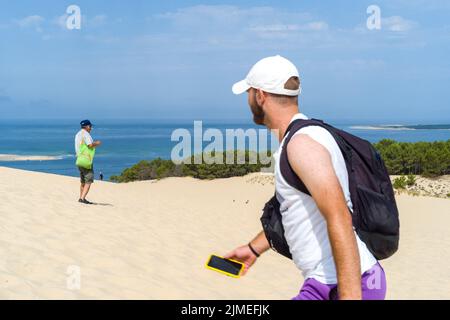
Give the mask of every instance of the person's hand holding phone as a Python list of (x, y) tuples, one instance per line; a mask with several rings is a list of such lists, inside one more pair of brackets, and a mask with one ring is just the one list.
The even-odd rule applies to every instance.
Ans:
[(250, 267), (254, 264), (257, 258), (256, 256), (251, 250), (248, 245), (246, 245), (237, 248), (223, 257), (226, 259), (232, 259), (240, 262), (244, 264), (245, 265), (245, 269), (243, 270), (242, 275), (245, 275)]

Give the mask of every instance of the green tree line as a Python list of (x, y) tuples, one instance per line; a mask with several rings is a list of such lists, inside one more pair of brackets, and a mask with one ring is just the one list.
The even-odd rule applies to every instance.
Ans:
[(407, 175), (412, 174), (417, 175), (421, 175), (430, 177), (450, 174), (450, 139), (446, 141), (426, 142), (416, 142), (412, 143), (406, 142), (399, 142), (388, 139), (384, 139), (373, 145), (380, 153), (390, 174), (393, 175)]
[[(111, 176), (110, 180), (114, 182), (129, 182), (134, 181), (159, 179), (167, 177), (176, 177), (189, 176), (200, 179), (205, 179), (226, 178), (236, 176), (242, 176), (254, 172), (260, 172), (264, 167), (268, 167), (271, 165), (266, 163), (266, 159), (272, 155), (266, 153), (262, 159), (263, 154), (247, 151), (242, 151), (214, 152), (204, 153), (200, 155), (194, 155), (182, 163), (176, 164), (172, 161), (159, 158), (149, 161), (144, 160), (131, 167), (126, 169), (119, 176)], [(207, 163), (208, 159), (214, 159), (213, 163)]]
[[(119, 176), (112, 176), (110, 180), (116, 182), (129, 182), (134, 181), (160, 179), (168, 177), (176, 177), (189, 176), (200, 179), (226, 178), (236, 176), (243, 176), (249, 173), (261, 171), (262, 168), (267, 167), (266, 161), (261, 161), (263, 155), (248, 151), (229, 151), (227, 152), (213, 152), (190, 157), (189, 161), (180, 164), (176, 164), (170, 160), (158, 158), (150, 161), (144, 160), (131, 167), (126, 169)], [(450, 174), (450, 139), (446, 141), (409, 143), (385, 139), (373, 145), (379, 151), (391, 175), (412, 175), (435, 176)], [(215, 158), (215, 163), (209, 163), (204, 160)], [(232, 159), (231, 164), (227, 164), (227, 158)], [(264, 159), (270, 156), (266, 154)]]

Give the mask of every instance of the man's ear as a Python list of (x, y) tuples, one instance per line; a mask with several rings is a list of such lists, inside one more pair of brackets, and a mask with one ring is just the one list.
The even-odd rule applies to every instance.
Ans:
[(266, 93), (263, 91), (259, 89), (257, 89), (256, 92), (256, 101), (259, 106), (263, 106), (264, 103), (266, 99)]

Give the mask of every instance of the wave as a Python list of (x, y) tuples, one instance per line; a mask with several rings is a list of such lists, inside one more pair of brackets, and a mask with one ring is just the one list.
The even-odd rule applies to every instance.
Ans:
[(408, 128), (404, 126), (398, 126), (394, 125), (396, 126), (353, 126), (349, 127), (352, 129), (363, 130), (417, 130), (413, 128)]
[(0, 162), (4, 162), (23, 161), (53, 161), (62, 160), (66, 158), (75, 157), (72, 155), (67, 154), (65, 155), (58, 155), (54, 156), (52, 155), (26, 155), (4, 154), (0, 154)]
[(450, 125), (400, 125), (397, 124), (393, 125), (357, 125), (349, 127), (352, 129), (367, 130), (423, 130), (450, 130)]

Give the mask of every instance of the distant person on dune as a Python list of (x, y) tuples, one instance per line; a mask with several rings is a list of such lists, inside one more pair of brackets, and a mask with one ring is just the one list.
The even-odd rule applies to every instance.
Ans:
[[(90, 149), (99, 147), (102, 142), (93, 140), (90, 134), (93, 126), (89, 120), (84, 120), (80, 122), (81, 130), (76, 134), (75, 139), (75, 147), (76, 155), (79, 156), (81, 146), (84, 144)], [(93, 164), (92, 167), (89, 169), (78, 166), (80, 174), (80, 181), (81, 181), (79, 202), (85, 204), (92, 204), (92, 202), (88, 201), (86, 197), (90, 189), (91, 185), (94, 181), (94, 175)]]

